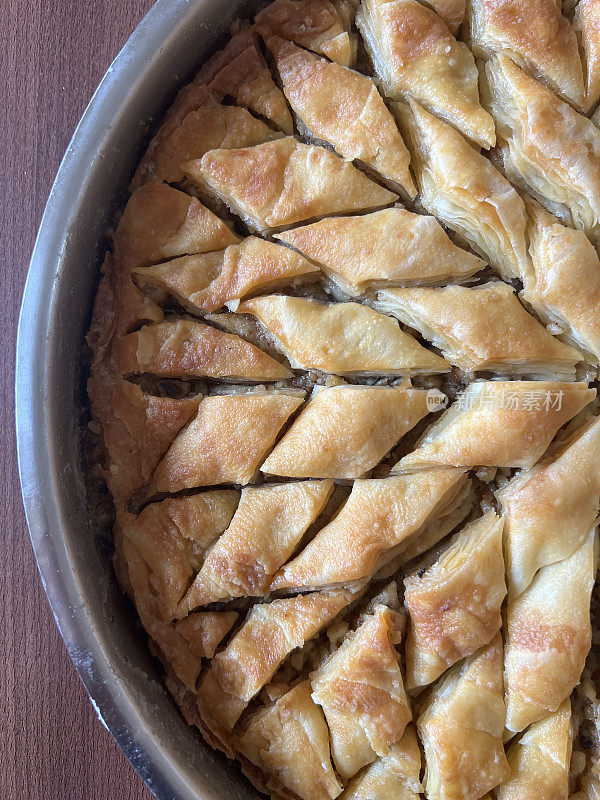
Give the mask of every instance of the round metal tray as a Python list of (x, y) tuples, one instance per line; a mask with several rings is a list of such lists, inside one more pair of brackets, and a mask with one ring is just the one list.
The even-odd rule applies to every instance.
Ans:
[(123, 194), (150, 130), (180, 87), (211, 52), (223, 43), (232, 20), (251, 13), (259, 3), (240, 0), (158, 0), (110, 67), (85, 112), (62, 161), (46, 207), (31, 260), (21, 310), (17, 344), (16, 417), (20, 478), (28, 525), (42, 581), (65, 644), (99, 716), (141, 776), (159, 800), (251, 800), (259, 797), (235, 765), (206, 746), (197, 730), (188, 727), (162, 685), (158, 671), (130, 610), (115, 583), (106, 536), (87, 499), (80, 461), (80, 410), (85, 406), (86, 354), (84, 337), (89, 324), (107, 226)]

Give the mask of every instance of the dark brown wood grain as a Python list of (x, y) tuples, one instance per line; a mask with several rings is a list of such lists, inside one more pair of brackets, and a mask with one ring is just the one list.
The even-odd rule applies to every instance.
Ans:
[(14, 344), (21, 293), (34, 237), (55, 172), (82, 111), (109, 64), (152, 2), (147, 0), (0, 0), (0, 293), (1, 313), (0, 336), (0, 441), (2, 464), (0, 471), (0, 797), (7, 800), (148, 800), (152, 797), (96, 717), (61, 641), (39, 580), (21, 507), (14, 445), (13, 402)]

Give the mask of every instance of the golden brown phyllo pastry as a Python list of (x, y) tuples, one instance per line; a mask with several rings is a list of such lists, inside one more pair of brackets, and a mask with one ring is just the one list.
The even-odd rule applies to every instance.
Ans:
[(506, 615), (506, 656), (505, 675), (507, 710), (506, 727), (512, 731), (521, 731), (531, 723), (542, 719), (547, 713), (555, 711), (580, 680), (586, 657), (591, 645), (590, 600), (598, 565), (598, 533), (593, 527), (583, 542), (573, 554), (561, 561), (541, 567), (529, 587), (520, 595), (508, 603)]
[(498, 800), (532, 800), (544, 796), (557, 798), (568, 797), (569, 775), (572, 746), (572, 738), (571, 709), (569, 700), (565, 700), (556, 711), (530, 726), (526, 732), (508, 748), (507, 754), (510, 768), (510, 776), (496, 790)]
[(390, 562), (405, 563), (441, 539), (463, 519), (471, 506), (469, 494), (470, 485), (462, 469), (441, 469), (422, 472), (414, 475), (355, 481), (350, 496), (329, 524), (322, 528), (299, 554), (281, 569), (273, 583), (273, 589), (304, 589), (348, 584), (371, 577)]
[(253, 314), (272, 336), (292, 367), (350, 376), (371, 375), (394, 376), (448, 371), (449, 367), (441, 358), (423, 347), (411, 336), (403, 331), (393, 319), (359, 303), (324, 303), (305, 298), (279, 295), (271, 295), (242, 302), (238, 308), (239, 314)]
[(589, 800), (600, 797), (600, 594), (597, 583), (600, 500), (600, 255), (600, 0), (278, 0), (244, 5), (254, 16), (234, 23), (231, 36), (177, 95), (132, 174), (131, 193), (111, 229), (88, 337), (92, 357), (88, 385), (91, 415), (84, 445), (91, 496), (104, 519), (114, 504), (114, 567), (165, 670), (165, 682), (189, 723), (198, 727), (207, 744), (228, 754), (259, 791), (279, 800)]
[(283, 248), (258, 237), (250, 236), (240, 242), (212, 252), (180, 257), (134, 271), (133, 278), (137, 285), (144, 290), (165, 298), (172, 298), (192, 315), (218, 311), (224, 307), (233, 308), (245, 297), (316, 279), (320, 276), (320, 268), (289, 248)]
[(508, 777), (509, 769), (502, 742), (505, 714), (502, 679), (503, 652), (501, 639), (498, 633), (489, 645), (456, 666), (434, 686), (426, 700), (417, 723), (425, 751), (426, 768), (424, 781), (426, 795), (433, 800), (452, 800), (460, 798), (478, 798)]
[(414, 0), (364, 0), (361, 4), (358, 20), (359, 28), (378, 75), (387, 95), (395, 99), (412, 98), (438, 116), (446, 120), (479, 145), (489, 149), (496, 142), (493, 121), (480, 104), (478, 89), (478, 73), (472, 53), (464, 43), (456, 40), (441, 17), (432, 9)]
[(600, 132), (590, 120), (578, 113), (543, 84), (530, 77), (505, 56), (500, 55), (493, 58), (485, 65), (486, 95), (497, 126), (500, 157), (505, 175), (517, 184), (528, 188), (549, 210), (556, 211), (571, 225), (582, 230), (596, 243), (600, 235)]
[(600, 492), (600, 420), (593, 418), (578, 428), (552, 452), (534, 467), (515, 476), (498, 494), (505, 521), (505, 538), (506, 573), (509, 595), (516, 596), (525, 591), (540, 567), (562, 561), (570, 556), (583, 542), (597, 517)]
[(522, 68), (540, 79), (565, 100), (577, 107), (586, 105), (584, 98), (583, 70), (579, 54), (577, 36), (570, 22), (561, 12), (561, 5), (552, 0), (467, 0), (470, 45), (475, 56), (487, 59), (497, 53), (503, 53)]
[(529, 374), (551, 378), (575, 378), (575, 364), (583, 360), (583, 356), (574, 349), (559, 342), (525, 310), (514, 295), (512, 288), (499, 280), (475, 287), (451, 286), (436, 288), (383, 289), (378, 292), (376, 306), (379, 310), (392, 315), (417, 331), (440, 350), (446, 359), (466, 372), (487, 371), (516, 375)]
[(416, 192), (409, 168), (409, 155), (394, 120), (371, 79), (314, 55), (279, 37), (270, 37), (265, 43), (274, 56), (285, 94), (296, 115), (298, 125), (308, 136), (327, 142), (342, 156), (350, 160), (358, 160), (372, 169), (395, 188), (399, 188), (407, 196), (414, 197)]
[(383, 800), (391, 796), (397, 800), (418, 800), (422, 787), (419, 779), (421, 763), (420, 753), (414, 728), (409, 725), (398, 743), (390, 747), (386, 755), (375, 760), (356, 778), (350, 781), (345, 792), (345, 800)]
[(347, 66), (352, 66), (355, 58), (355, 37), (351, 30), (351, 16), (353, 12), (354, 0), (281, 0), (275, 0), (255, 17), (255, 27), (265, 39), (274, 34), (287, 39), (318, 54), (323, 54), (332, 61)]
[(532, 202), (528, 206), (530, 216), (529, 235), (532, 270), (525, 280), (523, 289), (520, 296), (545, 323), (555, 326), (555, 333), (562, 339), (582, 351), (589, 362), (596, 364), (600, 358), (600, 318), (597, 312), (600, 302), (600, 262), (597, 251), (584, 233), (566, 226), (538, 205)]
[(393, 472), (402, 473), (439, 467), (467, 467), (486, 466), (510, 468), (530, 467), (541, 457), (560, 427), (571, 419), (595, 398), (595, 389), (588, 388), (587, 384), (544, 381), (478, 381), (470, 384), (449, 409), (427, 430), (415, 449), (396, 464)]
[(200, 564), (193, 581), (181, 601), (180, 613), (184, 614), (197, 607), (234, 598), (267, 594), (274, 574), (292, 555), (308, 529), (320, 514), (331, 494), (333, 487), (332, 480), (303, 481), (247, 487), (242, 490), (238, 505), (228, 526)]
[(450, 125), (427, 111), (411, 99), (408, 104), (396, 104), (396, 112), (410, 150), (419, 193), (419, 200), (427, 211), (441, 221), (479, 254), (506, 280), (525, 276), (530, 269), (526, 245), (526, 213), (523, 201), (515, 189), (487, 158), (471, 146), (466, 139)]
[(370, 289), (399, 286), (407, 286), (466, 281), (484, 267), (484, 262), (473, 254), (455, 245), (434, 217), (413, 213), (403, 208), (397, 206), (364, 215), (327, 218), (315, 223), (276, 234), (275, 238), (289, 245), (320, 266), (331, 283), (333, 291), (352, 296), (361, 295)]
[(411, 574), (405, 580), (405, 603), (411, 618), (406, 649), (407, 671), (407, 684), (409, 688), (421, 687), (432, 682), (457, 661), (471, 654), (488, 642), (501, 627), (501, 605), (506, 593), (502, 549), (502, 519), (492, 511), (483, 517), (469, 524), (452, 539), (449, 546), (430, 567)]
[(176, 492), (194, 487), (232, 483), (245, 485), (253, 480), (264, 455), (274, 442), (279, 432), (289, 417), (302, 403), (305, 394), (299, 390), (273, 392), (241, 390), (235, 393), (205, 397), (201, 400), (195, 418), (173, 441), (169, 449), (155, 469), (152, 479), (152, 488), (158, 492)]
[(324, 147), (305, 144), (291, 136), (251, 147), (227, 150), (222, 148), (208, 151), (200, 160), (187, 161), (183, 170), (205, 196), (220, 199), (253, 230), (263, 234), (307, 220), (334, 214), (373, 210), (394, 202), (398, 197), (368, 178), (365, 174)]
[(311, 675), (312, 697), (323, 709), (331, 735), (332, 757), (337, 770), (346, 781), (377, 757), (387, 755), (390, 747), (399, 741), (412, 714), (404, 689), (398, 654), (395, 647), (399, 640), (394, 619), (395, 612), (384, 606), (377, 606), (361, 625), (347, 637), (342, 646)]
[(309, 402), (263, 463), (261, 469), (264, 474), (306, 478), (332, 478), (337, 479), (362, 477), (378, 464), (406, 433), (428, 414), (426, 391), (400, 387), (340, 385), (333, 387), (316, 387)]

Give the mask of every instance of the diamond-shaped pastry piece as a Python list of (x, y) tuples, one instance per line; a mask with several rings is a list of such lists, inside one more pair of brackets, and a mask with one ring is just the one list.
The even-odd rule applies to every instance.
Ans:
[(498, 633), (490, 645), (454, 667), (433, 689), (421, 713), (417, 726), (424, 747), (426, 764), (425, 783), (425, 795), (433, 800), (476, 800), (509, 776), (509, 769), (502, 742), (505, 714), (502, 677), (503, 657), (501, 637)]
[(92, 406), (95, 416), (102, 419), (104, 441), (106, 449), (106, 466), (103, 473), (118, 508), (125, 504), (134, 491), (144, 486), (150, 479), (155, 468), (183, 427), (198, 409), (199, 396), (179, 399), (146, 395), (137, 385), (124, 380), (118, 380), (104, 387)]
[(382, 312), (394, 315), (403, 323), (415, 329), (443, 353), (447, 360), (467, 372), (492, 371), (499, 374), (528, 375), (551, 379), (575, 379), (575, 364), (583, 360), (582, 354), (553, 337), (519, 302), (512, 287), (498, 280), (475, 287), (449, 286), (437, 288), (416, 288), (384, 289), (378, 292), (375, 307)]
[(547, 381), (478, 381), (470, 384), (449, 409), (427, 430), (414, 451), (405, 456), (394, 468), (395, 473), (439, 467), (464, 467), (489, 466), (529, 468), (541, 457), (559, 428), (566, 423), (594, 399), (596, 392), (584, 383), (571, 383)]
[[(280, 795), (297, 797), (301, 800), (334, 800), (342, 791), (331, 762), (329, 750), (329, 732), (321, 710), (311, 698), (311, 686), (309, 681), (305, 681), (292, 688), (272, 705), (260, 710), (248, 720), (237, 740), (237, 745), (246, 758), (273, 777), (269, 785)], [(302, 759), (297, 758), (299, 753), (303, 754)]]
[(118, 513), (117, 520), (122, 536), (133, 543), (144, 560), (150, 573), (149, 579), (156, 598), (156, 602), (161, 618), (168, 622), (175, 617), (180, 602), (187, 590), (191, 581), (200, 569), (206, 552), (229, 526), (239, 500), (239, 492), (232, 490), (215, 490), (177, 498), (168, 498), (160, 502), (147, 505), (138, 516), (124, 511)]
[(323, 509), (332, 491), (333, 482), (329, 480), (268, 484), (243, 489), (238, 507), (227, 529), (211, 549), (181, 602), (180, 613), (186, 613), (199, 606), (240, 597), (265, 595), (275, 573), (290, 557), (298, 546), (307, 530)]
[(206, 82), (208, 90), (222, 97), (231, 97), (240, 105), (247, 107), (288, 134), (293, 133), (293, 125), (291, 115), (281, 89), (276, 85), (260, 49), (257, 34), (250, 27), (234, 35), (228, 42), (224, 49), (215, 54), (201, 69), (196, 80)]
[(168, 623), (163, 620), (159, 611), (153, 589), (151, 571), (138, 549), (130, 538), (117, 539), (116, 544), (123, 557), (127, 572), (127, 577), (133, 601), (145, 629), (159, 649), (161, 658), (167, 663), (188, 691), (194, 691), (204, 658), (210, 658), (218, 644), (226, 635), (237, 619), (237, 613), (229, 611), (209, 613), (202, 617), (196, 616), (183, 625)]
[(473, 56), (465, 43), (457, 41), (441, 18), (429, 7), (414, 0), (363, 0), (357, 19), (358, 26), (386, 94), (397, 100), (412, 98), (438, 116), (450, 123), (480, 146), (490, 148), (496, 143), (493, 119), (480, 105), (478, 87), (478, 73)]
[(407, 687), (411, 689), (429, 684), (438, 678), (447, 668), (487, 644), (501, 628), (501, 605), (506, 593), (502, 547), (503, 520), (492, 511), (468, 525), (455, 535), (448, 546), (432, 565), (409, 575), (405, 580), (405, 603), (411, 617), (406, 645)]
[(541, 797), (567, 797), (569, 793), (569, 777), (573, 734), (570, 702), (567, 698), (561, 705), (558, 710), (530, 726), (528, 730), (516, 741), (511, 742), (507, 754), (511, 776), (496, 789), (497, 800), (534, 800)]
[(349, 498), (332, 521), (317, 533), (303, 551), (280, 570), (272, 585), (273, 590), (286, 589), (304, 589), (352, 583), (372, 576), (384, 565), (395, 559), (401, 562), (406, 552), (406, 561), (432, 546), (451, 530), (464, 518), (470, 507), (468, 500), (469, 484), (463, 470), (448, 469), (390, 478), (355, 481)]
[(188, 311), (195, 314), (215, 311), (225, 306), (236, 308), (239, 300), (249, 295), (260, 293), (298, 283), (311, 282), (320, 276), (320, 270), (297, 252), (269, 241), (252, 236), (223, 250), (195, 256), (187, 256), (134, 271), (135, 282), (147, 292), (164, 292), (172, 296)]
[(422, 787), (419, 778), (421, 766), (421, 758), (414, 727), (408, 726), (399, 742), (391, 746), (386, 755), (376, 760), (363, 772), (348, 784), (345, 793), (345, 800), (386, 800), (391, 796), (398, 800), (419, 800)]
[(557, 709), (579, 682), (591, 643), (590, 600), (598, 565), (598, 531), (593, 527), (579, 548), (569, 557), (559, 562), (541, 568), (528, 588), (508, 605), (506, 612), (506, 632), (505, 680), (507, 708), (506, 727), (511, 731), (520, 731)]
[(435, 373), (449, 371), (449, 367), (443, 359), (419, 345), (415, 339), (402, 331), (395, 320), (358, 303), (324, 303), (305, 298), (280, 295), (271, 295), (245, 301), (238, 308), (239, 314), (253, 314), (274, 338), (276, 343), (285, 354), (293, 368), (318, 370), (347, 376), (390, 375), (406, 375), (418, 373)]
[(259, 465), (273, 444), (278, 433), (289, 417), (301, 404), (304, 398), (304, 392), (291, 390), (270, 392), (252, 391), (205, 397), (201, 402), (195, 417), (177, 437), (154, 471), (151, 488), (157, 492), (175, 492), (189, 488), (227, 483), (246, 484), (252, 481)]
[(135, 269), (159, 261), (189, 253), (200, 253), (223, 248), (238, 241), (237, 235), (219, 218), (194, 198), (160, 182), (151, 182), (138, 189), (129, 199), (114, 235), (114, 250), (112, 258), (106, 260), (104, 271), (105, 275), (97, 296), (95, 318), (104, 316), (111, 321), (109, 335), (117, 338), (142, 323), (162, 321), (162, 311), (132, 283), (131, 272)]
[(530, 269), (526, 244), (526, 216), (525, 205), (513, 187), (488, 159), (475, 150), (452, 126), (437, 118), (412, 101), (409, 106), (397, 104), (396, 109), (406, 141), (410, 150), (421, 202), (426, 210), (456, 232), (494, 267), (502, 277), (508, 280), (526, 275)]
[(246, 223), (253, 230), (264, 233), (305, 221), (333, 214), (372, 210), (388, 205), (396, 200), (397, 196), (366, 177), (364, 173), (323, 147), (301, 143), (292, 137), (287, 137), (252, 147), (228, 150), (218, 149), (206, 153), (200, 161), (189, 161), (184, 166), (185, 173), (201, 187), (213, 193)]
[(329, 388), (317, 387), (310, 401), (261, 466), (262, 473), (281, 476), (312, 478), (351, 478), (362, 477), (380, 461), (416, 423), (429, 413), (426, 391), (399, 387), (343, 385)]
[(312, 261), (320, 264), (334, 288), (349, 296), (357, 296), (370, 289), (427, 284), (448, 281), (465, 281), (485, 266), (478, 257), (454, 244), (434, 217), (413, 213), (398, 206), (359, 216), (335, 217), (279, 233), (274, 237), (294, 247)]
[(274, 57), (285, 94), (298, 118), (303, 131), (316, 140), (322, 140), (331, 144), (338, 154), (350, 160), (358, 160), (372, 169), (394, 189), (409, 197), (414, 197), (416, 192), (409, 168), (410, 157), (396, 124), (372, 80), (358, 73), (319, 57), (283, 39), (274, 36), (267, 39), (266, 44)]
[(503, 170), (509, 179), (519, 185), (524, 186), (551, 211), (560, 213), (567, 222), (582, 230), (595, 242), (600, 241), (600, 131), (590, 120), (577, 112), (545, 86), (526, 74), (509, 59), (504, 56), (496, 56), (485, 64), (486, 88), (488, 102), (497, 125), (499, 149)]
[(251, 146), (279, 138), (284, 134), (274, 130), (261, 120), (252, 115), (247, 109), (236, 106), (221, 104), (210, 94), (206, 101), (188, 113), (169, 133), (162, 136), (149, 148), (136, 173), (132, 186), (137, 187), (152, 181), (179, 182), (184, 179), (183, 163), (195, 159), (200, 159), (207, 152), (216, 148), (230, 149)]
[(526, 278), (521, 297), (546, 323), (554, 325), (560, 338), (583, 351), (587, 361), (596, 364), (600, 359), (600, 269), (600, 260), (595, 249), (584, 233), (567, 227), (537, 204), (529, 203), (528, 208), (530, 216), (529, 234), (532, 274)]
[(114, 256), (123, 268), (132, 269), (181, 255), (219, 250), (239, 241), (239, 237), (217, 216), (194, 198), (163, 183), (151, 182), (138, 189), (129, 199), (116, 230), (114, 240)]
[(327, 0), (275, 0), (257, 15), (254, 22), (255, 27), (265, 39), (272, 35), (281, 36), (345, 66), (352, 66), (355, 58), (355, 36), (350, 33), (351, 0), (338, 0), (334, 3)]
[(357, 597), (350, 590), (341, 589), (328, 592), (318, 592), (254, 605), (242, 626), (227, 646), (214, 657), (207, 673), (203, 676), (198, 691), (198, 700), (200, 711), (207, 726), (215, 731), (232, 729), (243, 710), (251, 700), (270, 679), (283, 661), (295, 648), (300, 647), (336, 617), (338, 613)]
[(567, 101), (580, 108), (585, 105), (583, 75), (576, 33), (555, 0), (468, 0), (467, 18), (469, 22), (468, 34), (472, 51), (476, 57), (488, 58), (497, 53), (502, 53), (517, 63), (520, 67), (545, 83)]
[(230, 381), (276, 381), (289, 378), (292, 374), (288, 369), (255, 346), (239, 337), (194, 321), (181, 319), (173, 322), (164, 322), (157, 325), (146, 326), (120, 340), (117, 346), (118, 369), (124, 375), (148, 373), (159, 377), (184, 379), (205, 377)]
[(394, 645), (394, 612), (380, 604), (344, 642), (311, 676), (312, 697), (323, 709), (329, 727), (332, 744), (332, 756), (335, 765), (344, 782), (377, 757), (386, 755), (390, 747), (399, 741), (412, 714), (404, 689), (398, 654)]
[(516, 597), (526, 589), (540, 568), (568, 558), (586, 539), (597, 515), (600, 502), (600, 420), (594, 417), (571, 434), (548, 459), (529, 470), (518, 474), (497, 494), (505, 520), (505, 550), (507, 579), (510, 597)]

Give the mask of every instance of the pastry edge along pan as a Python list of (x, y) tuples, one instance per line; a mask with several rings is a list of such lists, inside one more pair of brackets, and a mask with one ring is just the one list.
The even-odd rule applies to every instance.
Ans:
[(100, 257), (104, 235), (149, 134), (179, 88), (192, 77), (193, 72), (224, 40), (233, 19), (252, 13), (265, 2), (245, 0), (158, 0), (130, 37), (100, 83), (69, 144), (48, 199), (32, 255), (23, 296), (17, 340), (16, 395), (16, 425), (20, 481), (28, 526), (42, 582), (63, 639), (97, 714), (158, 800), (252, 800), (261, 797), (225, 756), (210, 749), (197, 730), (188, 726), (168, 693), (115, 578), (109, 553), (110, 531), (93, 519), (80, 464), (81, 429), (78, 422), (86, 405), (86, 333), (100, 273)]

